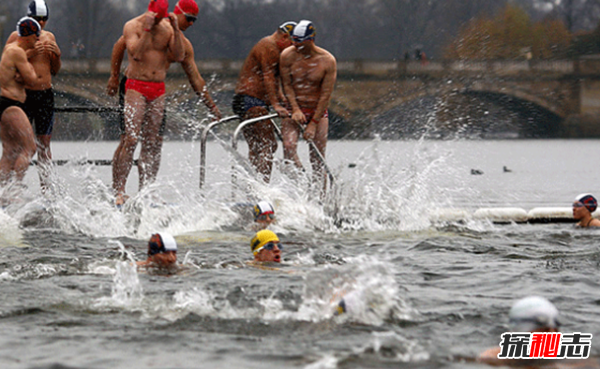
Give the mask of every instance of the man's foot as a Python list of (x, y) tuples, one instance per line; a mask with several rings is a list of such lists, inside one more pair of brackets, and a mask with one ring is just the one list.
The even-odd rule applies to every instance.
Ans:
[(115, 197), (115, 206), (119, 209), (121, 209), (124, 204), (129, 198), (130, 197), (124, 194), (117, 194)]

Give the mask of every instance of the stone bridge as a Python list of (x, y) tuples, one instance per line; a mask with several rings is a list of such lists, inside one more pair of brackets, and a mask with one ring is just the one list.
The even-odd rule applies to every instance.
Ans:
[[(560, 137), (600, 137), (600, 58), (591, 57), (574, 60), (539, 61), (447, 61), (422, 63), (418, 61), (338, 61), (338, 80), (330, 108), (331, 113), (349, 125), (370, 125), (372, 120), (381, 115), (407, 104), (428, 97), (433, 97), (440, 101), (436, 114), (440, 120), (447, 120), (461, 113), (467, 100), (465, 96), (484, 96), (518, 106), (534, 106), (553, 118), (557, 125), (553, 131)], [(94, 104), (104, 106), (115, 105), (116, 99), (107, 96), (104, 91), (109, 71), (109, 61), (65, 60), (61, 72), (55, 80), (55, 89), (64, 96), (63, 104), (69, 105)], [(229, 113), (229, 104), (242, 61), (220, 60), (200, 60), (196, 63), (223, 111)], [(174, 101), (185, 101), (195, 97), (179, 65), (172, 65), (167, 82), (167, 92)]]

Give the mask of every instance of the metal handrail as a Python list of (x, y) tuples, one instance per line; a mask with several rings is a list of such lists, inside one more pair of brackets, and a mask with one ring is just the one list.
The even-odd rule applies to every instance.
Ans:
[[(275, 113), (268, 115), (249, 119), (240, 123), (234, 132), (232, 139), (232, 150), (237, 151), (238, 136), (241, 130), (245, 127), (251, 124), (255, 124), (259, 122), (264, 120), (269, 119), (274, 128), (276, 134), (281, 141), (283, 141), (283, 137), (280, 129), (271, 118), (275, 118), (279, 115)], [(312, 149), (316, 152), (317, 157), (321, 162), (330, 180), (330, 186), (333, 186), (335, 179), (330, 169), (327, 164), (325, 159), (312, 140), (307, 140), (307, 142)], [(236, 177), (234, 168), (232, 168), (232, 186), (235, 187)], [(298, 124), (300, 129), (303, 134), (304, 132), (304, 127), (300, 124)]]
[[(237, 152), (237, 148), (238, 136), (242, 129), (247, 126), (253, 124), (263, 121), (268, 119), (273, 126), (276, 133), (280, 140), (283, 140), (281, 132), (279, 128), (272, 119), (278, 116), (277, 112), (267, 115), (248, 119), (240, 123), (234, 132), (232, 139), (232, 148), (234, 152)], [(234, 165), (232, 165), (232, 197), (234, 197), (234, 190), (236, 185), (237, 179)]]
[[(306, 140), (309, 145), (314, 151), (321, 162), (330, 180), (330, 187), (333, 186), (335, 179), (331, 171), (328, 166), (324, 157), (320, 151), (318, 149), (315, 144), (313, 140)], [(305, 129), (303, 125), (299, 123), (298, 124), (298, 125), (303, 135), (304, 133)]]
[(241, 130), (245, 127), (251, 124), (255, 124), (261, 121), (269, 119), (273, 126), (278, 137), (282, 140), (282, 135), (279, 127), (271, 120), (279, 115), (277, 113), (273, 113), (267, 115), (249, 119), (244, 121), (240, 123), (234, 132), (232, 139), (232, 148), (237, 151), (237, 143), (238, 139), (237, 138)]
[(62, 107), (55, 107), (54, 110), (55, 112), (66, 113), (75, 113), (92, 112), (96, 113), (113, 112), (123, 112), (123, 107), (105, 106), (64, 106)]
[(221, 119), (210, 123), (203, 130), (201, 136), (200, 159), (200, 171), (199, 188), (202, 188), (205, 181), (206, 169), (206, 148), (208, 135), (211, 129), (218, 125), (234, 120), (238, 120), (241, 118), (237, 115), (226, 117)]

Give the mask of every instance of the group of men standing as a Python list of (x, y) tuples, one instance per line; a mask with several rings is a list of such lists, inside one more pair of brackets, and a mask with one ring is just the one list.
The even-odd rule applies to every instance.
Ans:
[[(282, 119), (282, 130), (284, 150), (284, 157), (301, 169), (302, 165), (297, 154), (297, 143), (301, 130), (306, 140), (313, 141), (315, 145), (310, 147), (314, 179), (325, 183), (324, 166), (314, 148), (324, 157), (327, 142), (328, 126), (328, 107), (336, 80), (336, 60), (329, 52), (315, 45), (316, 29), (308, 19), (297, 22), (284, 22), (275, 33), (262, 39), (253, 47), (242, 68), (233, 101), (233, 111), (244, 120), (267, 115), (270, 105)], [(270, 121), (263, 121), (257, 124), (245, 128), (244, 134), (249, 146), (249, 157), (251, 162), (267, 183), (270, 179), (274, 153), (278, 147)]]
[[(0, 61), (0, 138), (4, 147), (0, 161), (0, 185), (5, 185), (14, 179), (19, 183), (23, 178), (33, 156), (37, 150), (39, 172), (42, 192), (46, 192), (50, 185), (49, 175), (52, 163), (50, 141), (54, 123), (54, 94), (52, 90), (52, 76), (56, 75), (61, 67), (61, 52), (52, 33), (44, 30), (49, 18), (49, 10), (44, 0), (34, 0), (29, 4), (26, 17), (21, 18), (17, 23), (17, 30), (9, 36)], [(31, 125), (35, 123), (35, 135)]]
[[(127, 199), (125, 189), (137, 143), (142, 142), (138, 165), (140, 189), (153, 182), (159, 169), (165, 124), (165, 78), (171, 63), (181, 63), (193, 89), (210, 111), (215, 120), (221, 119), (221, 112), (211, 97), (195, 63), (193, 45), (183, 34), (197, 19), (199, 8), (194, 0), (179, 0), (172, 13), (168, 12), (168, 0), (151, 0), (145, 13), (127, 22), (123, 29), (123, 34), (113, 47), (110, 77), (106, 92), (113, 97), (119, 91), (124, 99), (120, 141), (113, 158), (113, 187), (116, 205), (120, 207)], [(284, 157), (301, 169), (301, 164), (296, 152), (297, 142), (301, 133), (315, 145), (310, 147), (314, 176), (325, 181), (324, 169), (315, 148), (324, 156), (327, 142), (328, 120), (327, 109), (336, 79), (336, 60), (330, 53), (315, 45), (316, 29), (310, 21), (304, 20), (298, 23), (285, 21), (273, 34), (262, 39), (253, 47), (242, 68), (232, 104), (233, 110), (242, 120), (267, 115), (271, 106), (282, 119)], [(4, 185), (12, 179), (21, 181), (36, 150), (36, 144), (31, 124), (35, 122), (42, 191), (49, 187), (48, 174), (51, 167), (50, 139), (54, 120), (54, 106), (51, 78), (60, 70), (60, 51), (53, 34), (44, 30), (49, 12), (44, 0), (33, 0), (29, 6), (28, 15), (18, 22), (16, 31), (9, 37), (0, 62), (0, 137), (4, 146), (0, 164), (0, 184)], [(245, 129), (244, 134), (249, 146), (249, 159), (266, 183), (270, 180), (274, 155), (277, 145), (271, 121), (262, 121)], [(121, 65), (126, 51), (128, 59), (125, 77), (119, 82)]]

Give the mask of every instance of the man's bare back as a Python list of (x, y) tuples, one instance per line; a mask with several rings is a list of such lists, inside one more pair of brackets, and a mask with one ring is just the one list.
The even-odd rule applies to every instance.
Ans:
[(278, 65), (281, 51), (273, 34), (260, 40), (251, 50), (246, 60), (243, 65), (235, 91), (235, 93), (255, 97), (268, 103), (272, 106), (278, 106), (280, 101), (281, 93), (279, 86), (279, 74)]

